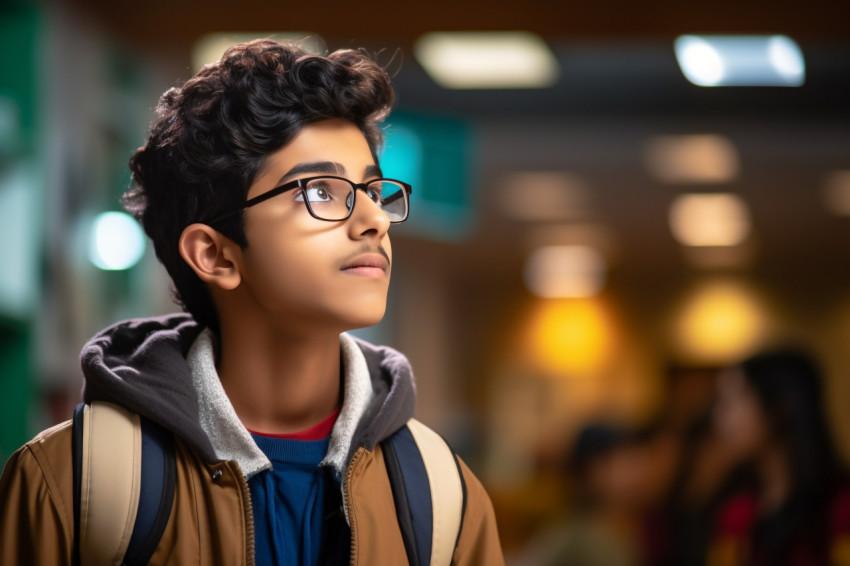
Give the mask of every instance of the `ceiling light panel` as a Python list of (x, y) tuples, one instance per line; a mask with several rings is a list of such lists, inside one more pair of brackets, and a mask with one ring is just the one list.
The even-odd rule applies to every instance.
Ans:
[(684, 194), (677, 197), (671, 205), (669, 219), (671, 231), (675, 237), (681, 244), (689, 246), (735, 246), (744, 242), (750, 233), (750, 215), (746, 203), (737, 195), (729, 193), (716, 193), (712, 194)]
[(581, 177), (575, 174), (564, 172), (530, 171), (507, 175), (501, 185), (498, 201), (501, 212), (507, 217), (525, 221), (549, 221), (580, 218), (587, 216), (590, 210), (589, 190)]
[(591, 247), (578, 245), (559, 246), (545, 246), (535, 250), (527, 260), (525, 267), (525, 282), (530, 291), (541, 298), (581, 298), (592, 297), (600, 292), (604, 284), (606, 276), (606, 264), (600, 253)]
[(414, 48), (416, 58), (432, 79), (442, 87), (450, 89), (521, 89), (544, 88), (554, 85), (559, 75), (559, 66), (550, 49), (540, 37), (526, 32), (433, 32), (421, 36), (417, 41)]
[(662, 182), (674, 184), (708, 184), (727, 183), (733, 181), (738, 175), (740, 161), (736, 147), (727, 137), (714, 134), (696, 134), (694, 135), (661, 135), (650, 138), (645, 145), (644, 152), (647, 168), (652, 176)]
[(791, 87), (803, 85), (805, 79), (805, 64), (802, 52), (796, 42), (784, 35), (761, 36), (684, 35), (675, 39), (675, 50), (678, 63), (685, 77), (692, 83), (699, 86), (774, 86)]

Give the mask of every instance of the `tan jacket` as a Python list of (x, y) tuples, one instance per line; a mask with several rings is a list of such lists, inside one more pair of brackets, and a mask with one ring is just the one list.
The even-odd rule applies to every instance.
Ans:
[[(172, 431), (176, 447), (176, 481), (174, 501), (168, 524), (150, 563), (156, 564), (241, 565), (254, 563), (254, 528), (248, 481), (272, 466), (236, 415), (219, 381), (214, 362), (214, 335), (198, 326), (187, 314), (124, 321), (102, 331), (84, 347), (81, 358), (85, 377), (84, 400), (116, 403)], [(344, 541), (350, 527), (350, 563), (367, 566), (408, 564), (380, 442), (406, 424), (415, 410), (415, 389), (412, 371), (405, 357), (392, 349), (375, 346), (343, 334), (340, 338), (344, 375), (344, 401), (322, 465), (341, 481), (347, 520), (340, 518), (331, 524), (342, 527), (331, 540)], [(74, 528), (71, 425), (69, 421), (42, 433), (13, 455), (0, 478), (0, 566), (71, 564)], [(467, 467), (461, 463), (467, 494), (460, 535), (453, 559), (454, 565), (501, 565), (503, 561), (492, 505), (484, 489)], [(332, 556), (348, 555), (348, 549), (339, 549)]]
[[(74, 530), (71, 453), (71, 421), (45, 431), (15, 453), (9, 461), (0, 480), (0, 565), (70, 565)], [(179, 440), (176, 446), (177, 479), (171, 517), (150, 564), (191, 564), (233, 566), (253, 564), (253, 522), (247, 481), (234, 461), (206, 464)], [(359, 449), (350, 462), (344, 482), (344, 491), (351, 527), (351, 565), (403, 565), (407, 560), (381, 449), (378, 445), (374, 450)], [(462, 528), (453, 561), (456, 565), (499, 565), (504, 564), (491, 502), (480, 483), (466, 466), (461, 464), (467, 491), (467, 501)]]

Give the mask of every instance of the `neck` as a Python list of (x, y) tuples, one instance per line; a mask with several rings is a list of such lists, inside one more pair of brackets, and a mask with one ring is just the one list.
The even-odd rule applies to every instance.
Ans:
[(248, 429), (260, 432), (277, 434), (297, 432), (311, 427), (329, 416), (339, 405), (341, 396), (340, 373), (341, 366), (339, 336), (337, 332), (311, 333), (307, 335), (261, 324), (247, 324), (229, 325), (222, 322), (220, 337), (220, 355), (217, 368), (221, 383), (241, 421)]

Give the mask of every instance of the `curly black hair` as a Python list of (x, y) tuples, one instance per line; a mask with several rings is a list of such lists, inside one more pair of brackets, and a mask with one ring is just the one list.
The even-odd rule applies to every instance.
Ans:
[[(217, 315), (208, 289), (178, 253), (178, 241), (185, 227), (196, 222), (206, 222), (241, 205), (264, 159), (290, 141), (305, 125), (327, 119), (343, 119), (354, 123), (363, 133), (374, 156), (383, 140), (379, 124), (389, 113), (396, 98), (386, 70), (361, 50), (339, 50), (324, 56), (311, 54), (296, 43), (285, 44), (269, 39), (259, 39), (227, 49), (220, 61), (206, 65), (181, 87), (168, 89), (160, 98), (147, 141), (131, 158), (132, 184), (121, 200), (126, 208), (141, 223), (153, 243), (157, 255), (174, 282), (174, 299), (201, 324), (218, 331)], [(244, 248), (247, 244), (240, 214), (228, 222), (216, 224), (215, 228)]]

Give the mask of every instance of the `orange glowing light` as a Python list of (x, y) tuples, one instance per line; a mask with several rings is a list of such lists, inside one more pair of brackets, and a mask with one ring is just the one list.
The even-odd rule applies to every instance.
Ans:
[(586, 376), (599, 370), (607, 360), (611, 349), (612, 335), (611, 327), (602, 306), (596, 301), (588, 299), (542, 300), (531, 315), (525, 336), (527, 352), (533, 363), (548, 374), (571, 376)]
[(766, 325), (765, 316), (755, 296), (746, 288), (733, 282), (714, 282), (700, 289), (688, 300), (677, 322), (677, 338), (685, 354), (700, 360), (721, 363), (726, 363), (742, 357), (751, 351), (763, 337)]

